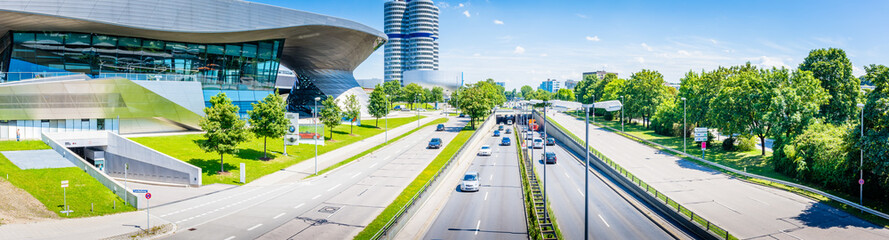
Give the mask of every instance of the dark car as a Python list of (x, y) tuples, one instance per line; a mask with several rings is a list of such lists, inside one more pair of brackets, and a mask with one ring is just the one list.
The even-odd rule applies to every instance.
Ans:
[(493, 134), (495, 134), (492, 136), (496, 137), (499, 137), (500, 136), (500, 132), (499, 130), (495, 130)]
[(444, 124), (438, 124), (436, 130), (437, 131), (444, 131), (445, 129), (445, 128)]
[(553, 146), (555, 145), (555, 141), (553, 137), (552, 139), (551, 137), (546, 139), (546, 143), (544, 143), (548, 146)]
[(511, 142), (510, 138), (506, 137), (503, 137), (501, 141), (501, 145), (504, 146), (508, 146), (512, 143)]
[(442, 145), (442, 140), (439, 138), (432, 138), (429, 143), (427, 147), (427, 148), (432, 149), (432, 148), (437, 149), (441, 147)]
[(498, 128), (498, 130), (504, 130), (504, 126), (503, 125), (499, 125)]
[(465, 117), (465, 114), (464, 113), (460, 113), (459, 116), (459, 117), (463, 118), (461, 117)]
[(544, 154), (545, 158), (545, 163), (548, 164), (556, 164), (557, 160), (557, 158), (554, 152), (547, 152)]

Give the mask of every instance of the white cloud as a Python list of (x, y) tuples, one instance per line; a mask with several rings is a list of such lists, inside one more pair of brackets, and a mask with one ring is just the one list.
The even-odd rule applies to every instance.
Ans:
[(687, 56), (692, 55), (687, 51), (683, 50), (680, 50), (676, 52), (681, 56)]
[(444, 8), (448, 8), (451, 6), (446, 2), (439, 2), (438, 6), (440, 7), (438, 8), (446, 9)]
[(765, 69), (769, 69), (773, 67), (777, 68), (786, 67), (784, 68), (789, 68), (789, 66), (782, 61), (780, 57), (773, 57), (761, 56), (755, 58), (749, 59), (749, 58), (746, 60), (750, 61), (756, 65), (757, 65), (757, 67)]
[(524, 48), (520, 46), (516, 46), (516, 47), (514, 51), (515, 54), (522, 54), (526, 51), (525, 50)]
[(640, 63), (643, 64), (644, 64), (645, 60), (643, 57), (636, 57), (635, 60)]
[(857, 67), (853, 65), (852, 68), (853, 77), (854, 76), (861, 76), (866, 74), (866, 71), (865, 73), (864, 69)]
[(460, 8), (464, 7), (465, 5), (463, 3), (459, 3), (457, 7)]
[(493, 22), (495, 23), (493, 24), (502, 25), (505, 23), (503, 21), (499, 20), (494, 20)]
[(469, 11), (467, 10), (463, 12), (463, 16), (464, 14), (467, 18), (471, 17), (471, 15)]
[(578, 13), (574, 15), (578, 16), (577, 17), (585, 19), (589, 17), (588, 16)]
[(601, 40), (597, 37), (599, 36), (595, 36), (589, 37), (591, 36), (586, 36), (585, 39), (589, 41), (597, 42)]
[(473, 56), (475, 57), (479, 57), (482, 55), (479, 53), (474, 53)]
[(716, 39), (708, 39), (711, 43), (715, 45), (719, 43)]
[(549, 55), (545, 53), (542, 54), (540, 54), (540, 57), (546, 57)]
[(654, 49), (645, 43), (641, 43), (641, 46), (648, 51), (654, 51), (652, 50)]

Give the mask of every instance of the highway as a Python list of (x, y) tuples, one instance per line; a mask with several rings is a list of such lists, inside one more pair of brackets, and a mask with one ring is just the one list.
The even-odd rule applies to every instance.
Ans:
[(343, 239), (350, 238), (359, 232), (379, 214), (431, 161), (442, 149), (426, 149), (427, 142), (433, 137), (441, 137), (446, 146), (467, 121), (463, 119), (451, 118), (445, 132), (435, 132), (435, 125), (424, 128), (363, 158), (320, 177), (307, 180), (285, 179), (275, 183), (263, 185), (248, 185), (202, 197), (151, 209), (151, 214), (177, 224), (178, 230), (170, 239)]
[[(442, 184), (445, 187), (450, 185), (454, 192), (428, 231), (423, 239), (528, 239), (526, 219), (526, 215), (524, 211), (520, 170), (518, 166), (518, 159), (515, 138), (513, 134), (505, 134), (513, 143), (508, 146), (500, 146), (501, 137), (492, 137), (493, 133), (489, 132), (486, 144), (491, 146), (492, 150), (491, 156), (476, 156), (473, 160), (468, 171), (479, 171), (481, 189), (477, 192), (459, 192), (459, 182)], [(470, 151), (478, 151), (477, 148)]]
[[(589, 175), (589, 239), (674, 239), (667, 233), (631, 205), (592, 173)], [(576, 156), (568, 151), (557, 141), (555, 146), (546, 146), (546, 150), (554, 152), (557, 157), (557, 163), (546, 165), (547, 183), (546, 194), (557, 224), (564, 237), (568, 239), (583, 239), (584, 229), (584, 168), (582, 161), (578, 161)], [(539, 175), (540, 183), (543, 184), (543, 172), (542, 157), (543, 149), (533, 149), (533, 164)], [(540, 134), (535, 132), (535, 136), (539, 138)]]

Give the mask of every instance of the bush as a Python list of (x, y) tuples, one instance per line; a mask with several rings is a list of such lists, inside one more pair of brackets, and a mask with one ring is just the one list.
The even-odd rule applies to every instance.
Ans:
[(751, 151), (756, 149), (756, 145), (757, 137), (749, 135), (742, 135), (738, 137), (738, 139), (736, 149), (738, 151), (744, 152)]
[(849, 179), (856, 179), (851, 174), (856, 167), (850, 166), (848, 154), (850, 150), (846, 141), (850, 128), (846, 126), (837, 126), (827, 123), (816, 122), (809, 126), (799, 135), (782, 147), (782, 155), (776, 155), (786, 159), (775, 160), (786, 163), (791, 163), (792, 170), (797, 178), (817, 183), (833, 189), (842, 189), (849, 185)]
[(735, 138), (728, 138), (722, 141), (722, 149), (725, 151), (734, 151), (736, 150), (735, 143)]
[(676, 124), (678, 123), (681, 129), (682, 114), (681, 109), (674, 101), (666, 101), (659, 105), (651, 119), (651, 126), (656, 133), (666, 136), (676, 136), (681, 134), (681, 130), (677, 130)]

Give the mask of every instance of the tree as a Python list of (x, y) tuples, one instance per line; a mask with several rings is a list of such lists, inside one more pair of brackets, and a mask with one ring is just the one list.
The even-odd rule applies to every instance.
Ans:
[(412, 83), (402, 88), (400, 97), (402, 101), (409, 103), (412, 107), (415, 102), (423, 101), (423, 97), (424, 91), (422, 87), (415, 83)]
[(390, 102), (395, 101), (400, 97), (402, 88), (401, 82), (396, 80), (394, 81), (388, 81), (383, 83), (381, 90), (386, 94), (383, 95), (387, 95), (389, 96), (389, 100)]
[(559, 89), (555, 95), (555, 98), (560, 100), (569, 101), (574, 101), (575, 99), (575, 95), (571, 89), (562, 88), (564, 89)]
[(359, 119), (360, 115), (360, 105), (356, 95), (352, 94), (347, 97), (345, 101), (345, 107), (343, 112), (346, 117), (350, 119), (350, 134), (354, 134), (353, 130), (354, 124)]
[(574, 93), (575, 91), (577, 101), (578, 101), (584, 104), (589, 104), (593, 103), (593, 96), (595, 92), (594, 88), (597, 82), (599, 81), (596, 75), (592, 74), (591, 75), (587, 75), (575, 86)]
[(526, 100), (529, 100), (533, 98), (534, 90), (533, 88), (527, 85), (525, 85), (520, 88), (521, 93), (521, 97)]
[(368, 108), (368, 113), (376, 118), (376, 122), (375, 126), (379, 127), (378, 126), (379, 118), (383, 117), (389, 114), (390, 109), (388, 105), (389, 103), (388, 99), (385, 97), (385, 93), (378, 84), (374, 91), (371, 92), (370, 97), (367, 108)]
[(650, 119), (659, 104), (665, 100), (668, 86), (666, 86), (662, 76), (659, 72), (645, 69), (641, 71), (633, 74), (627, 82), (626, 99), (625, 110), (628, 117), (641, 117), (643, 122), (643, 126), (650, 127)]
[[(889, 67), (882, 65), (870, 65), (865, 67), (866, 75), (866, 79), (875, 85), (875, 89), (869, 93), (863, 111), (864, 122), (858, 124), (864, 124), (864, 139), (861, 138), (861, 125), (856, 125), (852, 133), (849, 141), (854, 144), (851, 150), (856, 151), (863, 149), (864, 159), (864, 169), (866, 182), (873, 182), (878, 184), (879, 191), (864, 191), (876, 199), (885, 199), (889, 198), (889, 144), (886, 143), (889, 138)], [(854, 163), (860, 161), (859, 154), (851, 154)], [(856, 166), (855, 171), (859, 170)]]
[(535, 99), (543, 101), (548, 101), (552, 99), (552, 93), (548, 91), (541, 89), (537, 89), (537, 91), (533, 94), (533, 98), (530, 99)]
[(484, 82), (479, 82), (467, 88), (463, 88), (458, 95), (459, 99), (459, 107), (464, 113), (468, 114), (471, 120), (470, 123), (472, 128), (475, 129), (475, 120), (485, 116), (490, 113), (494, 106), (493, 100), (490, 94), (486, 92), (485, 85), (488, 85)]
[(812, 50), (800, 65), (798, 69), (812, 72), (814, 77), (820, 80), (821, 87), (825, 89), (830, 96), (830, 101), (820, 107), (820, 117), (826, 118), (828, 122), (837, 124), (855, 118), (857, 110), (856, 106), (860, 88), (860, 80), (852, 75), (852, 64), (842, 49), (830, 48)]
[(436, 103), (436, 107), (437, 107), (437, 103), (442, 102), (444, 99), (444, 89), (441, 87), (437, 87), (437, 86), (432, 88), (430, 97), (429, 101), (432, 101)]
[(289, 120), (286, 119), (285, 112), (285, 107), (284, 100), (277, 94), (271, 93), (260, 102), (256, 103), (252, 103), (253, 110), (248, 111), (249, 120), (251, 127), (250, 129), (256, 136), (263, 137), (263, 142), (264, 150), (263, 159), (268, 159), (267, 154), (267, 138), (271, 137), (276, 138), (282, 138), (286, 132), (289, 125)]
[(249, 133), (245, 128), (245, 122), (238, 117), (239, 108), (233, 105), (230, 99), (224, 93), (220, 93), (210, 98), (211, 106), (204, 108), (205, 117), (200, 120), (199, 125), (205, 132), (203, 136), (206, 140), (198, 142), (198, 146), (206, 152), (214, 152), (220, 154), (220, 173), (224, 172), (224, 154), (233, 154), (238, 152), (237, 146), (241, 143), (245, 142), (249, 137)]
[(333, 129), (341, 123), (342, 117), (342, 110), (339, 106), (338, 100), (333, 97), (329, 95), (322, 102), (323, 107), (320, 112), (320, 119), (325, 126), (325, 127), (329, 129), (330, 135), (330, 139), (332, 140), (333, 133)]

